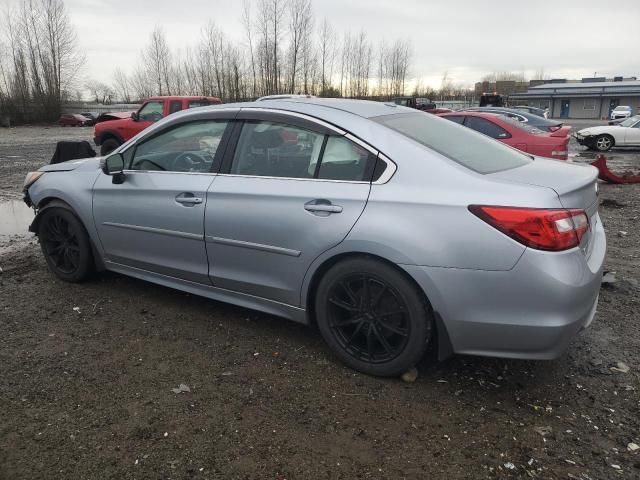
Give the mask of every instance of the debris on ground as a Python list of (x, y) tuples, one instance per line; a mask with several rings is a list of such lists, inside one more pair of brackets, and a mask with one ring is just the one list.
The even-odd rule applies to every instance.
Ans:
[(603, 207), (607, 208), (623, 208), (627, 206), (627, 205), (618, 201), (614, 199), (613, 199), (606, 198), (601, 201), (600, 205)]
[(631, 452), (638, 450), (640, 447), (638, 444), (631, 442), (627, 444), (627, 450)]
[(603, 273), (602, 282), (603, 285), (610, 285), (617, 282), (616, 276), (616, 272), (614, 271), (608, 271)]
[(401, 379), (406, 383), (414, 383), (416, 380), (418, 376), (418, 370), (414, 367), (413, 367), (401, 375)]
[(618, 236), (620, 237), (624, 237), (628, 235), (628, 232), (626, 231), (621, 231), (623, 230), (619, 231), (618, 232)]
[(533, 428), (534, 431), (544, 437), (552, 433), (553, 431), (552, 427), (550, 426), (539, 426)]
[(612, 367), (610, 367), (610, 370), (615, 372), (622, 373), (628, 373), (630, 369), (628, 365), (623, 362), (617, 362), (616, 366)]
[(176, 394), (178, 394), (186, 392), (190, 393), (191, 391), (190, 387), (185, 384), (181, 383), (178, 387), (179, 388), (172, 388), (172, 392)]

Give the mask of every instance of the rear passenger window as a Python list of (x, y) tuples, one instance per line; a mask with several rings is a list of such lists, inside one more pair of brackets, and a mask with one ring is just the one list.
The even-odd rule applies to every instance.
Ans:
[(275, 177), (300, 178), (313, 178), (324, 141), (324, 135), (291, 125), (261, 121), (249, 121), (244, 124), (239, 138), (231, 168), (230, 174)]
[(501, 139), (510, 138), (511, 136), (508, 132), (501, 127), (483, 118), (468, 116), (465, 122), (465, 126), (491, 137), (495, 139)]
[(367, 150), (346, 138), (338, 136), (330, 136), (327, 141), (322, 158), (317, 178), (322, 179), (350, 181), (370, 181), (376, 161), (376, 157)]

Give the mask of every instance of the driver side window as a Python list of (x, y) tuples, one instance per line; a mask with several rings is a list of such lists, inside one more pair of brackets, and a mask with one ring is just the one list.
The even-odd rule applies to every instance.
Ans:
[(142, 107), (138, 113), (138, 118), (142, 121), (146, 121), (155, 122), (163, 118), (163, 102), (157, 101), (152, 101), (147, 103)]
[(204, 173), (209, 172), (228, 122), (208, 120), (186, 123), (164, 132), (145, 141), (136, 147), (130, 166), (130, 170), (158, 171), (189, 172)]

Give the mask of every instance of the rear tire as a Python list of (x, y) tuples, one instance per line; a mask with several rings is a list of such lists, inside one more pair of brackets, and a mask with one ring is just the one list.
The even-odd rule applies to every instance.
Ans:
[(106, 156), (107, 155), (119, 147), (121, 144), (119, 141), (113, 138), (109, 138), (105, 140), (104, 140), (101, 146), (100, 152), (102, 156)]
[(42, 251), (49, 268), (56, 276), (65, 281), (74, 283), (84, 280), (92, 271), (94, 266), (91, 245), (87, 232), (78, 218), (69, 209), (58, 207), (51, 207), (44, 210), (38, 224), (38, 236)]
[(371, 258), (353, 258), (336, 264), (327, 271), (319, 283), (315, 299), (315, 310), (318, 327), (324, 339), (340, 360), (348, 366), (363, 373), (378, 376), (397, 376), (411, 368), (422, 358), (432, 336), (433, 316), (420, 291), (400, 272), (391, 266)]
[(594, 141), (594, 146), (596, 150), (601, 152), (608, 151), (614, 146), (615, 142), (614, 138), (612, 136), (605, 134), (596, 137)]

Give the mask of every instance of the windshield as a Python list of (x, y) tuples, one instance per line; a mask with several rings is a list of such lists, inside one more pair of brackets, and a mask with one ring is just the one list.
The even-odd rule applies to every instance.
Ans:
[(619, 111), (623, 110), (624, 111), (628, 111), (632, 109), (628, 106), (619, 106), (614, 109), (614, 110)]
[(626, 127), (630, 127), (640, 120), (640, 115), (636, 115), (636, 116), (631, 117), (619, 123), (620, 126)]
[(530, 157), (491, 138), (455, 123), (427, 113), (417, 112), (415, 113), (398, 114), (373, 117), (372, 120), (446, 156), (456, 162), (478, 173), (487, 174), (510, 169), (525, 165), (532, 161)]

